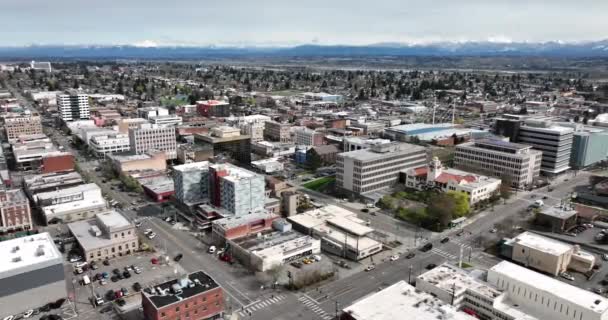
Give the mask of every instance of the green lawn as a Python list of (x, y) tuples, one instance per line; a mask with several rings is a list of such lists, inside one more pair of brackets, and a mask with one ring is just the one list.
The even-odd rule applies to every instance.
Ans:
[(335, 181), (335, 177), (323, 177), (303, 184), (304, 187), (311, 190), (318, 191), (329, 184)]

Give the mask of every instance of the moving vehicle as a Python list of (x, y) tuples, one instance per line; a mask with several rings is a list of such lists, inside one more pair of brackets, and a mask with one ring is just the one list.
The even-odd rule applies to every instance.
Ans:
[(82, 278), (82, 285), (89, 285), (91, 283), (90, 279), (88, 275), (84, 275)]
[(319, 255), (313, 255), (312, 258), (316, 261), (318, 262), (322, 260), (322, 257)]
[(373, 264), (370, 265), (365, 268), (365, 271), (371, 271), (375, 269), (375, 265)]
[(154, 239), (156, 237), (156, 233), (152, 232), (150, 233), (146, 236), (150, 239)]
[(210, 246), (208, 249), (208, 253), (211, 253), (212, 254), (216, 252), (216, 247), (214, 246)]
[(399, 259), (399, 255), (393, 255), (390, 257), (390, 261), (395, 261)]
[(410, 252), (406, 257), (406, 259), (410, 259), (414, 257), (415, 257), (415, 253), (414, 252)]
[(174, 257), (174, 261), (177, 262), (178, 262), (183, 258), (183, 254), (180, 253), (178, 254)]
[(421, 246), (420, 251), (425, 252), (430, 251), (433, 247), (434, 246), (430, 243), (425, 244), (422, 248)]
[(436, 264), (432, 263), (431, 263), (427, 265), (426, 268), (428, 270), (434, 269), (436, 266)]
[(575, 279), (571, 274), (564, 272), (560, 274), (560, 278), (561, 277), (565, 279), (570, 281), (574, 281)]
[(27, 311), (23, 314), (23, 318), (27, 318), (31, 317), (34, 313), (34, 311), (35, 310), (31, 309)]
[(447, 237), (444, 238), (440, 240), (442, 241), (439, 242), (444, 243), (445, 243), (449, 242), (449, 238)]
[(97, 293), (95, 293), (94, 297), (94, 301), (96, 305), (96, 306), (100, 306), (101, 305), (105, 302), (101, 296)]
[(540, 207), (544, 206), (544, 202), (541, 200), (536, 200), (532, 206), (536, 208), (540, 208)]

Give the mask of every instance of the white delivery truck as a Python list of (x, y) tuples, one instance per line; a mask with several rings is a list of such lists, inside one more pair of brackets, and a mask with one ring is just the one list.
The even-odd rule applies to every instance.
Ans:
[(90, 279), (88, 275), (84, 275), (82, 278), (82, 285), (89, 285), (91, 283)]

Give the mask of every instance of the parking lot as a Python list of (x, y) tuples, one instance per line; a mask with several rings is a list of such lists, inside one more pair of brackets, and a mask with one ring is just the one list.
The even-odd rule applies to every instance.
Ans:
[[(78, 313), (78, 319), (99, 319), (99, 311), (111, 314), (111, 308), (108, 306), (111, 300), (126, 293), (126, 296), (136, 295), (140, 294), (134, 289), (134, 283), (139, 283), (143, 289), (174, 278), (176, 275), (183, 274), (184, 270), (176, 263), (170, 260), (168, 264), (153, 264), (152, 259), (157, 257), (157, 254), (147, 253), (137, 253), (137, 254), (110, 260), (110, 265), (108, 266), (98, 263), (98, 269), (94, 270), (90, 269), (82, 274), (74, 274), (75, 264), (67, 263), (65, 267), (69, 296), (73, 297), (76, 313)], [(138, 274), (133, 271), (129, 271), (129, 278), (117, 279), (113, 279), (115, 269), (123, 273), (126, 267), (137, 266), (142, 272)], [(92, 298), (96, 292), (104, 301), (101, 306), (96, 306), (93, 302)], [(98, 273), (102, 274), (107, 272), (108, 278), (105, 284), (101, 285), (101, 280), (95, 280)], [(87, 285), (82, 284), (83, 275), (87, 275), (91, 279), (91, 283)], [(117, 291), (122, 292), (117, 294)]]

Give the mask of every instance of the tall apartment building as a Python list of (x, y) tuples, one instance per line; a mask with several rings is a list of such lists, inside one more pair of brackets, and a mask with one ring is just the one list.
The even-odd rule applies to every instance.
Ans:
[(209, 166), (209, 194), (210, 202), (214, 205), (225, 209), (236, 216), (246, 215), (255, 212), (263, 211), (265, 203), (265, 184), (264, 177), (255, 173), (230, 164), (215, 164)]
[(537, 119), (526, 119), (516, 116), (506, 116), (505, 118), (497, 119), (495, 125), (495, 132), (499, 134), (510, 138), (512, 142), (517, 142), (532, 146), (534, 149), (542, 151), (541, 172), (546, 175), (553, 175), (562, 173), (570, 168), (569, 165), (573, 140), (574, 129), (555, 125), (549, 120), (541, 118)]
[(184, 319), (199, 320), (218, 319), (222, 317), (224, 310), (224, 298), (223, 289), (209, 276), (202, 271), (198, 271), (188, 275), (159, 284), (154, 287), (153, 291), (144, 290), (142, 293), (142, 303), (144, 320), (175, 320)]
[(15, 189), (11, 190), (0, 190), (0, 232), (6, 232), (28, 230), (32, 229), (32, 224), (31, 211), (29, 201), (22, 189)]
[(413, 168), (425, 165), (427, 161), (427, 156), (426, 149), (423, 147), (405, 143), (392, 142), (394, 143), (383, 144), (372, 146), (371, 148), (347, 152), (338, 154), (337, 161), (336, 181), (339, 188), (357, 194), (362, 194), (377, 191), (391, 186), (398, 182), (400, 172)]
[(284, 143), (290, 142), (291, 140), (290, 128), (290, 124), (286, 123), (281, 123), (273, 121), (265, 121), (264, 135), (265, 139), (272, 141), (276, 141)]
[(605, 160), (608, 154), (608, 132), (597, 130), (587, 130), (582, 132), (580, 131), (575, 132), (573, 136), (573, 142), (570, 161), (571, 166), (576, 169), (580, 169), (591, 165), (600, 161)]
[(24, 114), (16, 116), (4, 118), (4, 125), (6, 137), (9, 142), (15, 141), (19, 136), (30, 135), (34, 135), (43, 134), (40, 115), (35, 114)]
[(531, 146), (503, 141), (495, 139), (484, 139), (473, 142), (464, 143), (456, 146), (454, 161), (455, 166), (464, 170), (468, 169), (503, 179), (507, 181), (511, 181), (511, 186), (517, 188), (525, 188), (532, 185), (535, 179), (539, 177), (541, 168), (542, 152), (538, 150), (534, 150)]
[(308, 129), (300, 129), (295, 131), (295, 145), (314, 146), (318, 146), (323, 144), (324, 135), (320, 132)]
[(136, 128), (129, 129), (130, 151), (136, 154), (143, 154), (150, 150), (157, 150), (165, 152), (167, 159), (177, 159), (177, 145), (175, 128), (171, 127), (161, 127), (150, 124), (143, 124)]
[(64, 121), (69, 121), (85, 119), (89, 119), (90, 115), (89, 102), (89, 96), (85, 94), (79, 93), (75, 91), (71, 91), (66, 94), (57, 94), (57, 105), (59, 113), (60, 118)]
[(263, 115), (249, 115), (251, 116), (232, 117), (227, 119), (227, 122), (237, 127), (241, 130), (241, 134), (247, 135), (251, 136), (251, 141), (256, 142), (264, 140), (265, 121), (271, 121), (271, 118), (267, 116)]
[(131, 147), (129, 137), (127, 134), (118, 133), (114, 134), (109, 134), (93, 136), (89, 141), (89, 147), (94, 153), (98, 157), (104, 157), (109, 154), (125, 152), (130, 151)]
[(187, 205), (201, 203), (209, 199), (209, 161), (202, 161), (176, 166), (173, 167), (173, 177), (175, 192), (175, 197), (178, 202)]
[(51, 235), (47, 232), (3, 241), (0, 247), (0, 318), (16, 315), (31, 309), (36, 309), (47, 304), (58, 300), (67, 298), (67, 290), (62, 255), (57, 248)]

